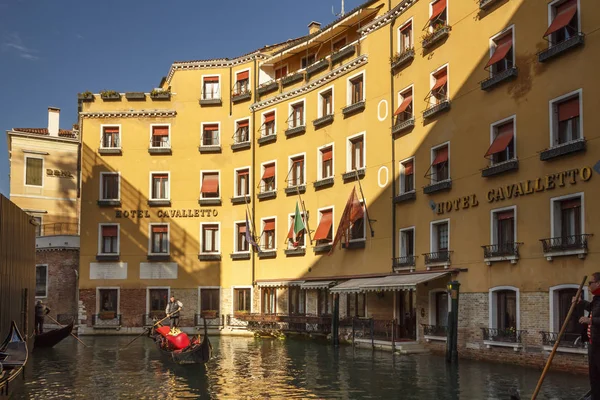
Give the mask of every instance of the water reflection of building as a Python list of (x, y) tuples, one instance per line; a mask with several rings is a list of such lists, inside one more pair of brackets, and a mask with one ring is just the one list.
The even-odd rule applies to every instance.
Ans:
[[(254, 328), (328, 332), (331, 321), (332, 293), (339, 293), (343, 335), (371, 343), (374, 334), (380, 346), (418, 341), (442, 351), (448, 312), (447, 282), (454, 278), (462, 283), (459, 319), (460, 353), (465, 356), (520, 361), (526, 348), (540, 364), (564, 317), (580, 276), (592, 272), (595, 258), (590, 226), (596, 215), (591, 205), (598, 189), (593, 185), (596, 143), (591, 132), (595, 116), (589, 111), (584, 124), (584, 93), (593, 93), (595, 82), (578, 78), (592, 76), (595, 42), (582, 43), (598, 18), (593, 6), (571, 1), (536, 5), (488, 0), (470, 4), (452, 0), (387, 2), (370, 0), (326, 27), (311, 23), (309, 35), (234, 58), (174, 63), (159, 88), (149, 93), (80, 94), (83, 126), (83, 225), (81, 298), (85, 301), (89, 328), (140, 327), (162, 314), (167, 296), (174, 294), (184, 302), (183, 323), (188, 326), (201, 325), (203, 315), (224, 332), (248, 324)], [(556, 364), (578, 361), (566, 352), (585, 352), (573, 324)], [(328, 255), (347, 204), (353, 207), (352, 221), (341, 246)], [(296, 203), (306, 228), (294, 230)], [(245, 232), (250, 230), (261, 251), (253, 251)], [(355, 202), (347, 202), (353, 187), (359, 192)]]

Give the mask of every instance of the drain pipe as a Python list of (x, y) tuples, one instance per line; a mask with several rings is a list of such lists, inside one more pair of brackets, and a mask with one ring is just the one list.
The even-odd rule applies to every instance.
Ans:
[[(252, 203), (251, 215), (252, 225), (252, 233), (254, 236), (255, 228), (255, 205), (256, 203), (254, 194), (256, 190), (255, 181), (255, 172), (256, 154), (255, 150), (256, 146), (256, 141), (254, 140), (256, 112), (254, 107), (252, 109), (252, 126), (251, 161), (252, 176), (251, 189), (253, 194), (251, 203)], [(255, 54), (253, 64), (254, 64), (253, 73), (253, 103), (256, 103), (257, 97), (258, 78), (257, 67), (257, 56)], [(255, 278), (256, 260), (256, 252), (252, 250), (252, 286), (254, 286), (256, 282)]]
[[(392, 167), (391, 165), (392, 185), (392, 203), (391, 201), (392, 209), (392, 273), (394, 270), (393, 266), (396, 258), (396, 206), (393, 200), (396, 193), (395, 154), (395, 140), (392, 131), (394, 123), (394, 119), (393, 115), (395, 108), (395, 102), (394, 75), (390, 65), (390, 97), (391, 95), (390, 103), (391, 125), (390, 131), (391, 137), (391, 159)], [(394, 31), (394, 25), (396, 18), (393, 18), (390, 24), (390, 61), (393, 57)], [(391, 9), (391, 0), (388, 0), (389, 11)]]

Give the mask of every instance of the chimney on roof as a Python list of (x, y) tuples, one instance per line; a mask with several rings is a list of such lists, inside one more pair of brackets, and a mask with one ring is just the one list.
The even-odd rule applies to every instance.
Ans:
[(321, 25), (319, 22), (313, 21), (308, 25), (309, 30), (309, 34), (312, 34), (317, 32), (321, 29)]
[(48, 131), (49, 135), (54, 137), (58, 137), (59, 129), (59, 123), (60, 109), (58, 108), (52, 107), (48, 107)]

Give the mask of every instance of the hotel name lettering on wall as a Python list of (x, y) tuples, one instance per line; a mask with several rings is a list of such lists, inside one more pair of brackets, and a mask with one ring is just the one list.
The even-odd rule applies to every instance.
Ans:
[(456, 199), (444, 202), (441, 202), (436, 205), (436, 214), (443, 214), (447, 212), (456, 211), (469, 208), (476, 207), (480, 204), (475, 194), (473, 194), (468, 196), (464, 196)]
[(73, 178), (74, 176), (72, 172), (63, 170), (53, 169), (46, 169), (46, 172), (47, 176), (51, 176), (63, 178)]
[[(196, 218), (215, 217), (219, 214), (217, 209), (165, 209), (156, 211), (156, 216), (159, 218)], [(151, 218), (150, 210), (139, 210), (133, 209), (131, 210), (115, 210), (115, 218), (130, 218), (134, 219)]]

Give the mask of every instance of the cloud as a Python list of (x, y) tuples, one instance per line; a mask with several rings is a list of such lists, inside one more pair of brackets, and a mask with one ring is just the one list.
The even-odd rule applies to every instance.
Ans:
[(36, 54), (37, 50), (29, 48), (25, 46), (20, 36), (17, 32), (14, 32), (4, 38), (2, 44), (2, 49), (6, 51), (13, 51), (17, 53), (20, 57), (29, 60), (36, 60), (40, 58)]

